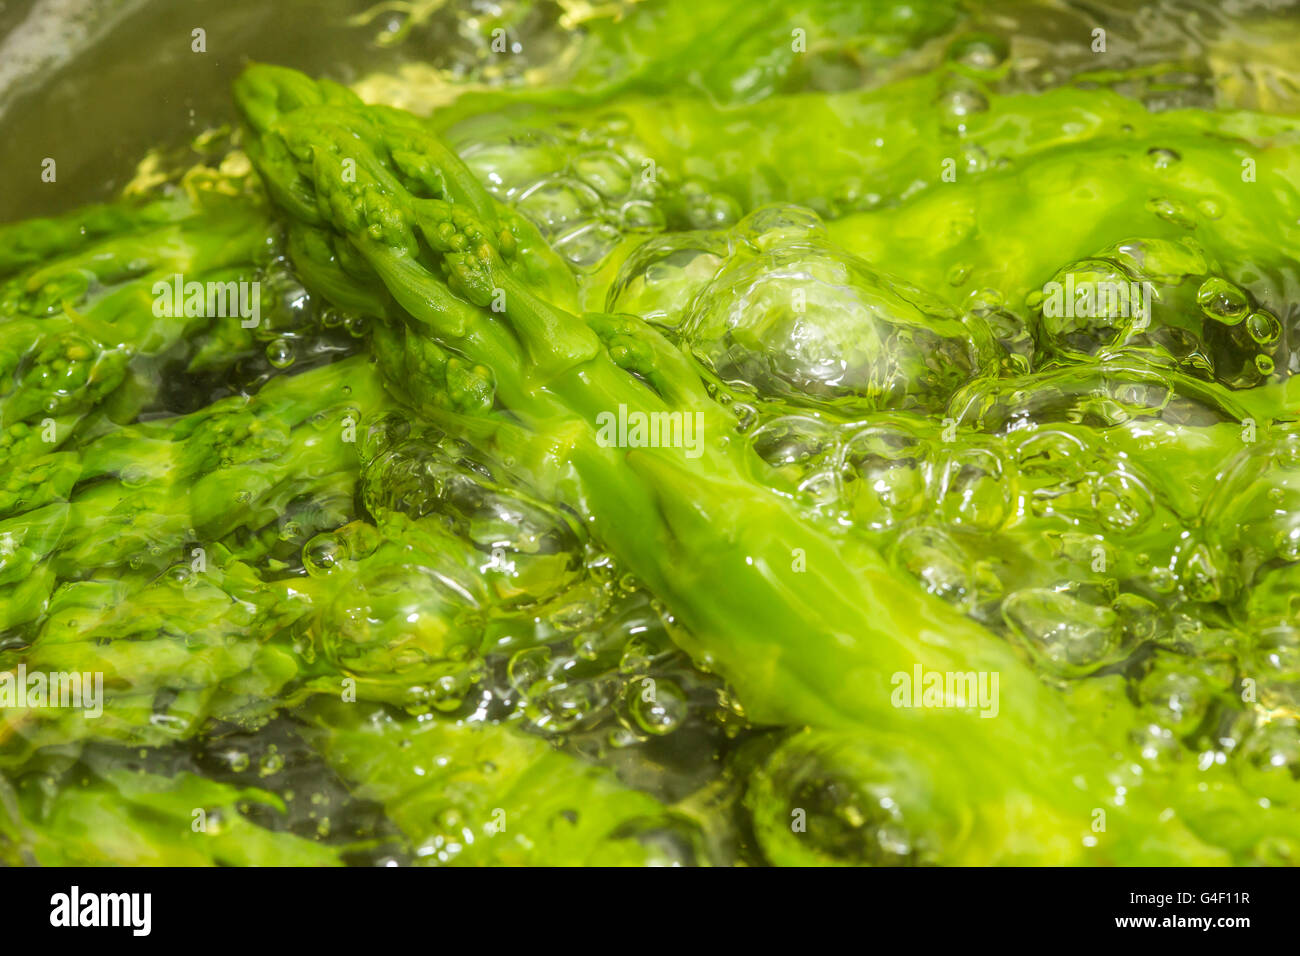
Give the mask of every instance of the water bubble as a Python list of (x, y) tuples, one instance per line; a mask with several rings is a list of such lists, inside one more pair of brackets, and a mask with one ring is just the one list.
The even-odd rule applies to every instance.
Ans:
[(629, 683), (627, 691), (628, 707), (637, 728), (647, 734), (654, 736), (664, 736), (676, 730), (686, 718), (688, 707), (685, 695), (677, 684), (669, 680), (661, 678), (651, 682), (647, 679)]
[(1215, 553), (1203, 542), (1197, 542), (1184, 551), (1179, 571), (1179, 578), (1185, 592), (1191, 600), (1206, 603), (1217, 601), (1222, 597), (1221, 579), (1222, 575)]
[(969, 117), (988, 111), (989, 105), (986, 96), (978, 89), (965, 86), (957, 86), (946, 91), (939, 97), (938, 106), (944, 127), (950, 131), (965, 132)]
[(937, 470), (937, 501), (940, 514), (950, 523), (988, 530), (999, 528), (1009, 518), (1015, 483), (1008, 474), (1000, 456), (990, 448), (965, 447), (947, 451)]
[(563, 682), (546, 680), (531, 690), (529, 697), (529, 715), (539, 728), (550, 733), (567, 733), (578, 727), (591, 716), (603, 710), (610, 700), (608, 682), (595, 680)]
[(1152, 168), (1159, 169), (1169, 168), (1181, 161), (1181, 155), (1174, 150), (1160, 147), (1153, 147), (1147, 151), (1148, 160)]
[(617, 198), (626, 195), (631, 187), (632, 172), (627, 160), (612, 150), (599, 150), (582, 154), (574, 159), (571, 166), (574, 175), (601, 195), (608, 198)]
[(631, 232), (662, 232), (666, 227), (666, 220), (663, 210), (651, 201), (645, 200), (630, 200), (622, 205), (619, 212), (619, 221), (623, 228)]
[(617, 246), (622, 239), (622, 233), (612, 224), (598, 221), (582, 225), (558, 238), (553, 241), (553, 246), (573, 268), (580, 272), (589, 272), (597, 269)]
[(482, 672), (482, 661), (476, 661), (467, 667), (460, 667), (436, 677), (428, 688), (424, 699), (437, 710), (443, 713), (452, 713), (460, 709)]
[[(988, 334), (986, 327), (965, 325), (951, 307), (903, 281), (872, 271), (866, 263), (815, 239), (784, 242), (756, 256), (732, 259), (695, 301), (682, 328), (693, 353), (724, 380), (764, 398), (777, 398), (804, 406), (836, 404), (872, 411), (885, 407), (937, 407), (969, 376), (977, 354), (972, 329)], [(991, 351), (991, 337), (979, 343)]]
[(679, 326), (696, 296), (718, 272), (730, 251), (726, 238), (710, 233), (676, 233), (647, 240), (625, 262), (607, 297), (606, 309), (611, 312), (631, 313), (658, 327), (673, 329)]
[[(964, 144), (959, 151), (962, 161), (961, 167), (964, 172), (970, 174), (984, 173), (989, 167), (989, 159), (986, 151), (980, 146), (976, 144)], [(963, 232), (963, 238), (973, 232), (973, 222), (972, 228)]]
[(1118, 467), (1114, 470), (1094, 477), (1091, 481), (1092, 504), (1102, 525), (1110, 531), (1134, 533), (1141, 530), (1151, 519), (1155, 512), (1155, 502), (1152, 493), (1143, 481), (1125, 467)]
[(984, 74), (992, 73), (1005, 62), (1009, 51), (1007, 42), (1002, 37), (981, 33), (976, 33), (958, 37), (949, 48), (949, 59), (973, 72)]
[(246, 750), (232, 748), (220, 754), (230, 770), (236, 773), (244, 773), (249, 767), (251, 762), (250, 757)]
[(793, 241), (826, 236), (826, 226), (816, 213), (803, 207), (784, 204), (775, 204), (761, 207), (747, 215), (734, 228), (733, 233), (760, 251), (765, 251)]
[(274, 744), (261, 758), (259, 762), (259, 775), (263, 777), (271, 776), (280, 772), (285, 767), (285, 758), (275, 750)]
[(1233, 326), (1239, 323), (1247, 316), (1249, 309), (1249, 302), (1245, 292), (1225, 279), (1218, 277), (1210, 277), (1203, 282), (1197, 292), (1196, 299), (1204, 314), (1209, 318), (1225, 325)]
[(458, 150), (465, 162), (492, 193), (502, 199), (511, 199), (562, 166), (564, 162), (564, 147), (553, 137), (541, 131), (514, 131), (507, 141), (467, 143)]
[(1051, 589), (1033, 588), (1013, 592), (1002, 602), (1002, 615), (1006, 624), (1019, 639), (1021, 644), (1043, 667), (1062, 677), (1084, 676), (1118, 659), (1121, 653), (1123, 632), (1117, 614), (1109, 607), (1082, 600), (1068, 593)]
[(1248, 736), (1237, 753), (1236, 759), (1248, 769), (1253, 785), (1267, 794), (1275, 785), (1281, 794), (1286, 794), (1294, 785), (1294, 779), (1300, 775), (1300, 730), (1294, 717), (1284, 717), (1265, 722)]
[(284, 338), (278, 338), (267, 344), (265, 351), (267, 361), (274, 367), (278, 369), (285, 369), (292, 365), (295, 359), (295, 351), (292, 343)]
[(1222, 205), (1216, 200), (1208, 198), (1204, 198), (1197, 202), (1197, 208), (1200, 213), (1208, 219), (1212, 220), (1216, 220), (1222, 217), (1224, 211)]
[(593, 212), (600, 204), (600, 198), (596, 191), (581, 181), (561, 176), (547, 179), (531, 187), (520, 195), (517, 208), (549, 236), (555, 235), (567, 228), (590, 218)]
[(1196, 227), (1196, 220), (1190, 208), (1180, 201), (1167, 198), (1155, 198), (1147, 201), (1146, 208), (1154, 213), (1162, 219), (1180, 227), (1190, 229)]
[(1268, 346), (1274, 344), (1280, 337), (1282, 330), (1281, 324), (1277, 318), (1267, 311), (1259, 310), (1250, 313), (1247, 317), (1245, 327), (1248, 334), (1255, 343), (1262, 346)]
[(897, 541), (894, 551), (895, 562), (904, 570), (918, 580), (926, 591), (939, 597), (965, 611), (973, 610), (976, 592), (972, 573), (964, 551), (947, 533), (935, 528), (918, 527), (904, 532)]
[(1154, 591), (1161, 594), (1170, 594), (1174, 592), (1179, 584), (1176, 572), (1171, 568), (1155, 564), (1150, 570), (1148, 577), (1149, 584)]
[(698, 230), (723, 228), (734, 224), (741, 218), (741, 208), (738, 202), (727, 194), (719, 193), (703, 193), (690, 196), (687, 200), (685, 212), (688, 228)]
[(748, 436), (748, 443), (758, 456), (779, 472), (784, 481), (791, 487), (798, 487), (813, 470), (828, 464), (826, 457), (836, 446), (836, 430), (820, 420), (804, 416), (784, 416), (767, 422)]
[(520, 650), (512, 656), (507, 666), (507, 675), (511, 685), (520, 693), (526, 694), (549, 674), (551, 665), (551, 650), (547, 647), (533, 647)]
[(334, 569), (339, 561), (347, 556), (347, 547), (338, 535), (331, 533), (323, 533), (315, 536), (304, 545), (302, 555), (303, 567), (313, 576), (324, 576)]
[(649, 670), (661, 653), (661, 649), (646, 635), (639, 634), (634, 634), (625, 644), (619, 666), (620, 672), (624, 674), (642, 674)]
[(856, 433), (844, 444), (841, 467), (845, 478), (846, 496), (855, 524), (875, 530), (890, 529), (925, 508), (929, 452), (927, 444), (904, 429), (884, 425), (868, 427)]

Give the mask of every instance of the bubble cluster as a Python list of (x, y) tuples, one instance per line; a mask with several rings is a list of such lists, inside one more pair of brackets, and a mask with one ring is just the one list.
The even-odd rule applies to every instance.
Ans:
[(598, 271), (626, 240), (638, 241), (666, 231), (728, 228), (741, 216), (736, 200), (696, 179), (679, 176), (658, 166), (643, 144), (631, 135), (627, 118), (613, 112), (586, 126), (560, 122), (546, 128), (470, 135), (458, 152), (493, 194), (530, 219), (573, 270), (580, 275)]
[(756, 210), (728, 231), (679, 235), (649, 244), (625, 263), (606, 303), (610, 311), (635, 311), (673, 332), (701, 363), (732, 389), (768, 400), (819, 407), (834, 406), (841, 415), (887, 408), (937, 408), (991, 356), (995, 347), (990, 331), (979, 315), (964, 316), (938, 299), (898, 279), (878, 273), (865, 262), (831, 246), (816, 215), (802, 208), (777, 206)]

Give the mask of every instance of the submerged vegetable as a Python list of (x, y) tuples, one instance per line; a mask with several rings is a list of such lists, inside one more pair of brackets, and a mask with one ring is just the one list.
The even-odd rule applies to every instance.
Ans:
[[(398, 98), (427, 119), (281, 67), (251, 65), (234, 87), (254, 180), (221, 203), (122, 204), (0, 231), (13, 371), (0, 411), (20, 432), (0, 505), (0, 668), (103, 676), (102, 715), (6, 702), (0, 733), (0, 858), (15, 862), (388, 862), (500, 864), (1294, 864), (1300, 851), (1300, 757), (1295, 652), (1300, 525), (1293, 262), (1300, 257), (1300, 128), (1292, 117), (1230, 109), (1152, 108), (1095, 81), (1029, 92), (1008, 77), (1010, 51), (947, 5), (899, 5), (647, 4), (625, 23), (597, 21), (545, 81), (420, 102), (414, 87)], [(205, 314), (159, 322), (144, 291), (173, 270), (216, 281), (277, 277), (303, 302), (275, 320), (264, 369), (251, 376), (236, 361), (268, 336)], [(199, 408), (163, 409), (142, 369), (178, 359), (228, 377), (228, 393)], [(157, 797), (166, 780), (234, 825), (211, 843), (165, 830), (184, 807)], [(717, 56), (701, 67), (696, 40), (656, 34), (656, 16), (713, 21)], [(282, 745), (299, 756), (334, 812), (323, 819), (283, 777)], [(79, 849), (75, 820), (100, 813), (115, 839)], [(211, 757), (220, 740), (248, 737), (260, 756)], [(29, 433), (45, 412), (66, 430), (52, 449)], [(810, 60), (785, 41), (795, 27), (817, 46)]]

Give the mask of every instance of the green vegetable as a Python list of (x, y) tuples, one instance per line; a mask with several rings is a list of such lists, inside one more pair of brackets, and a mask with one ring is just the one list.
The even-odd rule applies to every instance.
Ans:
[[(457, 197), (449, 188), (426, 195), (428, 178), (407, 175), (382, 131), (390, 114), (316, 107), (296, 74), (257, 66), (241, 80), (236, 92), (261, 137), (253, 157), (274, 195), (295, 197), (288, 209), (303, 223), (347, 239), (408, 315), (399, 317), (465, 360), (491, 370), (499, 400), (525, 427), (499, 429), (497, 454), (523, 465), (528, 480), (591, 518), (592, 532), (678, 613), (689, 630), (688, 647), (733, 682), (752, 717), (765, 722), (805, 724), (860, 735), (885, 753), (905, 751), (920, 783), (894, 780), (899, 807), (961, 798), (946, 816), (953, 828), (931, 836), (953, 858), (977, 845), (993, 859), (1020, 861), (1014, 841), (993, 842), (1010, 828), (1035, 830), (1034, 851), (1059, 862), (1161, 860), (1214, 861), (1252, 852), (1267, 835), (1288, 832), (1295, 822), (1289, 811), (1250, 811), (1256, 824), (1223, 830), (1214, 820), (1226, 807), (1252, 805), (1233, 781), (1206, 775), (1203, 789), (1189, 787), (1186, 773), (1171, 771), (1118, 800), (1110, 790), (1119, 767), (1102, 739), (1032, 675), (1005, 644), (902, 581), (877, 551), (820, 525), (764, 485), (761, 464), (728, 436), (735, 428), (683, 354), (633, 317), (569, 316), (517, 282), (516, 246), (509, 231), (499, 231), (487, 196)], [(891, 706), (890, 674), (911, 673), (918, 664), (923, 671), (998, 673), (1004, 693), (998, 719), (985, 722), (963, 714), (936, 716)], [(671, 448), (615, 449), (597, 441), (597, 416), (620, 408), (643, 414), (677, 411), (699, 416), (706, 439), (697, 459)], [(1094, 853), (1085, 834), (1097, 807), (1111, 815), (1109, 837)], [(912, 301), (898, 290), (872, 304), (890, 319)], [(436, 374), (421, 383), (432, 392), (447, 386)], [(504, 299), (502, 312), (487, 309), (495, 291)], [(382, 364), (384, 348), (402, 339), (378, 339)], [(799, 578), (801, 556), (814, 571)], [(464, 180), (449, 168), (446, 182)]]
[(401, 722), (383, 710), (369, 711), (337, 704), (314, 711), (321, 753), (345, 776), (356, 781), (360, 796), (379, 801), (411, 842), (416, 861), (437, 865), (676, 865), (697, 863), (694, 831), (688, 820), (671, 816), (653, 798), (621, 787), (609, 774), (554, 751), (543, 741), (491, 725), (454, 725), (443, 719)]
[[(1277, 22), (1237, 11), (1186, 49), (1116, 47), (1104, 65), (1063, 39), (1040, 70), (1043, 37), (1084, 23), (1079, 12), (946, 3), (645, 2), (629, 8), (518, 3), (460, 18), (458, 6), (418, 0), (384, 6), (386, 46), (447, 25), (429, 62), (347, 87), (275, 66), (248, 66), (233, 91), (244, 126), (219, 166), (153, 176), (148, 194), (0, 229), (0, 666), (0, 855), (4, 863), (623, 865), (1294, 864), (1300, 857), (1300, 456), (1293, 262), (1300, 257), (1300, 142)], [(160, 310), (159, 299), (189, 281), (259, 288), (255, 328), (210, 305)], [(14, 690), (31, 673), (53, 693), (75, 673), (103, 692), (87, 707)], [(1240, 74), (1252, 27), (1274, 37), (1259, 59), (1271, 81)], [(1054, 25), (1030, 37), (1001, 35), (1037, 12)]]
[(14, 800), (0, 803), (0, 836), (10, 837), (22, 850), (6, 862), (48, 866), (329, 866), (343, 863), (339, 850), (296, 835), (250, 822), (246, 813), (255, 804), (274, 814), (284, 812), (283, 802), (266, 791), (217, 783), (187, 772), (169, 776), (137, 772), (122, 766), (107, 753), (88, 760), (89, 765), (45, 770), (51, 778), (44, 787), (35, 773), (15, 787), (18, 816), (13, 819)]
[[(48, 609), (49, 596), (59, 581), (76, 581), (102, 568), (161, 571), (171, 565), (191, 562), (193, 552), (240, 530), (253, 533), (269, 527), (278, 536), (302, 499), (314, 500), (316, 509), (327, 512), (351, 496), (356, 474), (355, 436), (363, 409), (375, 401), (378, 385), (363, 359), (350, 360), (294, 377), (274, 380), (254, 398), (233, 395), (191, 415), (114, 428), (79, 450), (42, 458), (10, 479), (10, 512), (0, 520), (0, 585), (6, 593), (0, 626), (10, 628), (34, 620)], [(252, 539), (246, 546), (250, 554), (264, 553), (266, 546)]]

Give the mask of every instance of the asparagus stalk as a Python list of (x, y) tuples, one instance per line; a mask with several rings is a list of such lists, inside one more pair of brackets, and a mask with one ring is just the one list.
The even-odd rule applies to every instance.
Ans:
[(362, 412), (378, 406), (380, 388), (364, 358), (355, 358), (294, 376), (274, 379), (254, 397), (232, 396), (190, 415), (120, 427), (108, 432), (75, 453), (60, 453), (19, 469), (9, 482), (10, 513), (0, 521), (0, 542), (4, 543), (0, 582), (6, 595), (0, 614), (0, 628), (12, 628), (39, 618), (58, 582), (78, 580), (104, 568), (160, 570), (191, 557), (181, 546), (204, 547), (242, 529), (253, 531), (279, 524), (297, 498), (317, 498), (326, 512), (352, 497), (358, 466), (354, 438)]

